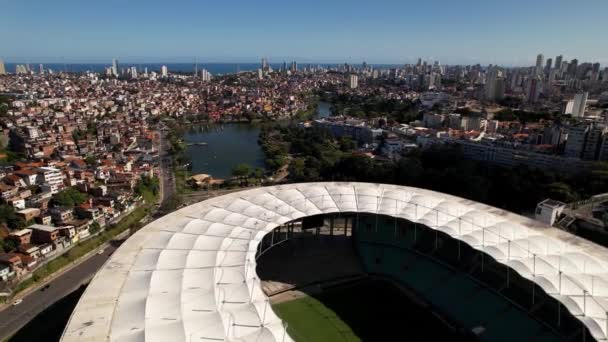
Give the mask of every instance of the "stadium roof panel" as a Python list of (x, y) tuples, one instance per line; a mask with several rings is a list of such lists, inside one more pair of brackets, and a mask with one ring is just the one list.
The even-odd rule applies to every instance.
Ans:
[(607, 332), (608, 286), (608, 249), (533, 220), (472, 201), (423, 189), (390, 185), (362, 183), (303, 183), (260, 188), (227, 194), (186, 207), (152, 222), (130, 237), (114, 254), (96, 275), (80, 300), (63, 334), (62, 341), (108, 341), (125, 342), (225, 340), (254, 341), (291, 341), (281, 321), (271, 309), (256, 274), (256, 255), (261, 239), (279, 225), (302, 217), (324, 213), (372, 213), (404, 218), (444, 232), (483, 251), (535, 283), (560, 302), (586, 325), (597, 340), (605, 340)]

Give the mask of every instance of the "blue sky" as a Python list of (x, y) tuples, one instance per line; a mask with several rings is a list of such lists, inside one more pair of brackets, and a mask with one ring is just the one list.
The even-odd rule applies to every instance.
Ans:
[(562, 53), (565, 58), (608, 63), (608, 0), (503, 0), (437, 0), (399, 1), (379, 0), (373, 1), (311, 0), (295, 3), (289, 1), (189, 0), (158, 1), (118, 0), (93, 1), (89, 0), (0, 0), (0, 57), (7, 61), (50, 62), (105, 62), (116, 56), (122, 61), (145, 62), (191, 62), (197, 55), (200, 62), (254, 62), (267, 55), (273, 63), (293, 59), (303, 62), (336, 62), (401, 63), (414, 61), (418, 57), (441, 60), (443, 64), (472, 63), (514, 65), (532, 64), (537, 53), (542, 52), (549, 58)]

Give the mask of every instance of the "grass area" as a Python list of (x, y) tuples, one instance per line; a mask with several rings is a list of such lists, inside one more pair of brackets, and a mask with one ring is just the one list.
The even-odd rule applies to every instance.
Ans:
[(305, 297), (299, 299), (274, 305), (273, 310), (280, 318), (289, 323), (288, 330), (291, 337), (297, 342), (317, 342), (360, 341), (360, 340), (346, 323), (333, 311), (318, 300), (312, 297)]
[(67, 252), (47, 263), (43, 266), (32, 273), (32, 277), (18, 284), (14, 290), (13, 296), (35, 284), (43, 280), (54, 273), (69, 265), (93, 250), (109, 241), (119, 234), (130, 228), (138, 229), (141, 224), (140, 221), (149, 213), (156, 200), (156, 196), (150, 192), (145, 192), (143, 196), (147, 203), (137, 208), (117, 223), (112, 225), (98, 235), (78, 243)]
[(311, 296), (273, 306), (275, 313), (289, 324), (288, 333), (297, 342), (337, 341), (471, 341), (476, 340), (451, 329), (432, 312), (413, 301), (398, 287), (393, 283), (382, 279), (368, 278), (359, 281), (326, 288)]

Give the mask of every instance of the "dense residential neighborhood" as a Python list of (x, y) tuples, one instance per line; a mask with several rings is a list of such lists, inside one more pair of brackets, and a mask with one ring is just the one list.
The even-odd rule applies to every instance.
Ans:
[[(297, 120), (299, 128), (312, 128), (326, 132), (341, 142), (343, 151), (354, 147), (367, 158), (397, 162), (413, 151), (440, 146), (458, 146), (464, 158), (505, 167), (525, 167), (575, 174), (590, 167), (591, 163), (608, 160), (608, 129), (606, 125), (608, 97), (608, 70), (600, 70), (599, 64), (568, 62), (557, 56), (555, 65), (540, 54), (535, 67), (505, 68), (489, 65), (448, 66), (419, 59), (417, 63), (391, 67), (376, 67), (366, 64), (298, 67), (296, 62), (274, 69), (265, 58), (257, 71), (213, 76), (205, 69), (191, 73), (171, 73), (165, 65), (159, 72), (133, 66), (121, 67), (116, 60), (103, 72), (57, 72), (40, 65), (36, 71), (28, 65), (16, 65), (14, 74), (0, 75), (0, 155), (2, 163), (0, 167), (0, 234), (2, 245), (0, 278), (7, 284), (14, 284), (51, 258), (62, 254), (72, 246), (95, 235), (144, 202), (154, 200), (154, 196), (144, 196), (158, 190), (158, 183), (149, 182), (158, 176), (162, 133), (167, 127), (184, 126), (195, 123)], [(292, 179), (297, 179), (303, 168), (315, 169), (285, 151), (266, 149), (268, 168), (286, 177), (291, 169)], [(311, 118), (312, 111), (319, 100), (331, 103), (331, 117)], [(179, 137), (173, 134), (170, 149), (179, 145)], [(142, 190), (141, 182), (153, 185)]]

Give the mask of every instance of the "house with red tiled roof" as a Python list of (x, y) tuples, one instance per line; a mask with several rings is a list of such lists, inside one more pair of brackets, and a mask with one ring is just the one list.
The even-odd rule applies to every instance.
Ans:
[(10, 174), (5, 177), (4, 176), (3, 182), (10, 185), (17, 187), (24, 187), (27, 185), (26, 184), (22, 178), (14, 174)]
[(37, 181), (37, 174), (35, 170), (27, 168), (17, 170), (14, 174), (22, 178), (26, 185), (35, 185)]

